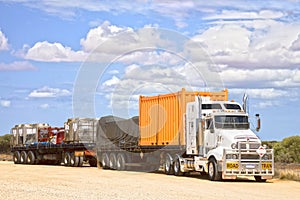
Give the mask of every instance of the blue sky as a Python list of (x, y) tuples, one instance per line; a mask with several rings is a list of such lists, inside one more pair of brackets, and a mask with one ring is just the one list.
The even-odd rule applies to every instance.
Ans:
[[(254, 115), (260, 112), (262, 120), (262, 128), (258, 135), (265, 140), (279, 140), (292, 135), (299, 135), (300, 109), (300, 2), (296, 0), (274, 1), (150, 1), (145, 0), (129, 1), (101, 1), (91, 0), (85, 1), (75, 0), (71, 1), (47, 0), (34, 1), (30, 0), (0, 0), (0, 135), (10, 132), (10, 128), (19, 123), (28, 123), (47, 122), (54, 126), (62, 126), (67, 118), (80, 115), (99, 117), (110, 113), (128, 117), (138, 114), (138, 98), (140, 94), (149, 95), (178, 90), (183, 87), (194, 90), (222, 89), (229, 88), (229, 98), (240, 102), (244, 93), (248, 93), (251, 120), (254, 126)], [(214, 87), (211, 80), (217, 80), (220, 85)], [(208, 68), (196, 68), (204, 65)]]

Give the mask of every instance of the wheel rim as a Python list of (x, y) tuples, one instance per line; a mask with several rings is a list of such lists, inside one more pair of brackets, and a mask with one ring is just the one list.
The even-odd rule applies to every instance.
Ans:
[(170, 163), (169, 159), (167, 159), (165, 165), (165, 169), (167, 173), (170, 171)]
[(74, 166), (75, 162), (74, 158), (75, 160), (75, 158), (72, 154), (70, 161), (71, 166)]
[(174, 169), (175, 173), (178, 173), (180, 171), (179, 168), (179, 164), (178, 160), (176, 160), (174, 165)]
[(70, 164), (70, 154), (68, 153), (66, 153), (64, 160), (64, 164), (67, 166), (71, 165)]
[(113, 152), (110, 156), (109, 163), (111, 169), (115, 169), (116, 167), (116, 158), (114, 153)]
[(14, 162), (17, 163), (19, 159), (17, 153), (15, 153), (14, 156)]
[(102, 160), (102, 164), (104, 168), (108, 167), (107, 164), (108, 164), (107, 161), (107, 154), (103, 154)]
[(214, 167), (212, 162), (209, 162), (209, 166), (208, 171), (210, 179), (211, 178), (214, 176)]
[(123, 158), (121, 157), (123, 156), (119, 156), (117, 160), (117, 169), (119, 170), (123, 170), (124, 162)]

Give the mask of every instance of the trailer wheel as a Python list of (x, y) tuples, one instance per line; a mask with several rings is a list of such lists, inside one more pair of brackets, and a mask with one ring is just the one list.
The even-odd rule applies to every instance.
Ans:
[(35, 159), (36, 161), (34, 153), (31, 151), (29, 151), (27, 157), (27, 163), (32, 165), (35, 164)]
[(109, 160), (109, 167), (112, 169), (116, 169), (116, 154), (114, 153), (110, 153)]
[(164, 170), (165, 174), (169, 175), (174, 174), (172, 162), (172, 157), (168, 154), (167, 153), (165, 160), (164, 166)]
[(102, 156), (101, 161), (102, 159), (102, 165), (103, 169), (108, 169), (109, 167), (109, 162), (108, 164), (109, 160), (107, 153), (103, 153)]
[(82, 167), (83, 166), (84, 158), (85, 157), (79, 156), (78, 159), (79, 159), (78, 162), (78, 167)]
[(94, 158), (89, 159), (89, 163), (91, 167), (97, 167), (97, 159), (93, 157)]
[(260, 176), (255, 176), (256, 183), (257, 182), (266, 182), (266, 179), (262, 179), (262, 177)]
[(116, 166), (117, 170), (124, 171), (126, 168), (126, 163), (125, 159), (124, 154), (119, 154), (117, 155), (117, 159)]
[(70, 164), (71, 156), (69, 152), (65, 152), (64, 159), (64, 165), (66, 166), (70, 166)]
[(19, 151), (15, 151), (13, 155), (13, 158), (14, 164), (20, 164), (20, 160), (21, 156)]
[(74, 167), (78, 167), (79, 163), (79, 157), (74, 155), (74, 154), (73, 152), (70, 156), (70, 166)]
[(215, 159), (209, 159), (208, 166), (208, 174), (209, 180), (214, 181), (222, 180), (221, 179), (221, 173), (219, 173), (217, 167), (217, 163)]
[(27, 160), (27, 153), (24, 151), (21, 152), (20, 163), (22, 164), (26, 164)]
[(174, 168), (174, 172), (175, 176), (180, 176), (184, 175), (184, 173), (180, 171), (182, 170), (179, 168), (181, 168), (180, 165), (180, 160), (177, 158), (174, 163), (173, 168)]

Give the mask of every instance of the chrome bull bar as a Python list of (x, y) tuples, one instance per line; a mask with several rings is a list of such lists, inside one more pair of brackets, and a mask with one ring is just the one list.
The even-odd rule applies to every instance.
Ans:
[(223, 161), (222, 165), (223, 177), (227, 177), (234, 176), (232, 177), (241, 176), (261, 176), (267, 178), (272, 178), (274, 175), (274, 154), (273, 149), (267, 149), (259, 145), (259, 148), (250, 148), (253, 147), (257, 147), (257, 145), (253, 145), (256, 143), (246, 142), (239, 142), (237, 149), (223, 149)]

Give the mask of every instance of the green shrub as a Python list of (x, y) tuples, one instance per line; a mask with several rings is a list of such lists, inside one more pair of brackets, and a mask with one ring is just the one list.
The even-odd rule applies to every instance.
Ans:
[(10, 151), (10, 147), (11, 135), (9, 134), (5, 134), (7, 135), (0, 136), (0, 153), (9, 153)]
[(273, 147), (274, 151), (275, 160), (276, 162), (287, 163), (300, 163), (300, 136), (292, 136), (287, 138), (286, 138), (281, 142), (275, 143)]

